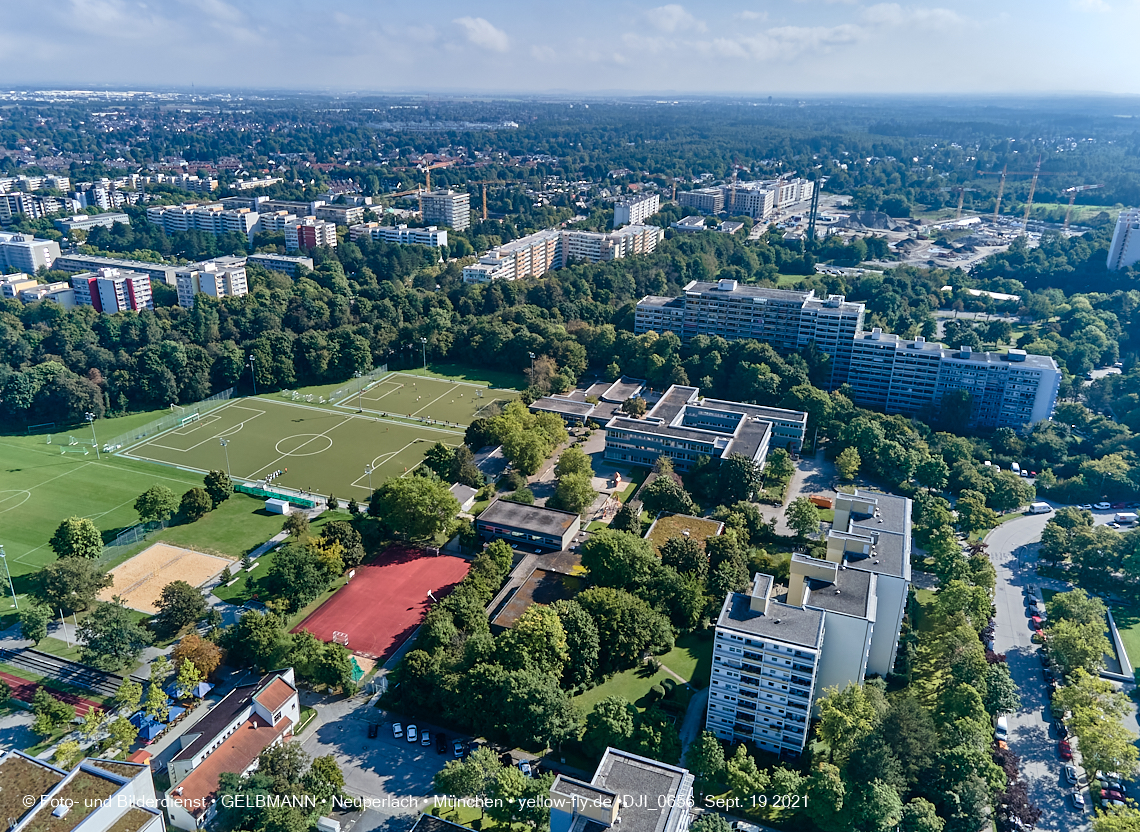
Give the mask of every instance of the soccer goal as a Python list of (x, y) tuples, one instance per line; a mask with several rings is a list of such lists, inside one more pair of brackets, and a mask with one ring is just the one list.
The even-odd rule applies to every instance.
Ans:
[(200, 413), (196, 411), (184, 417), (180, 420), (179, 425), (181, 427), (185, 426), (190, 423), (198, 421), (200, 418)]
[(339, 631), (333, 631), (332, 638), (333, 643), (341, 644), (347, 648), (349, 641), (349, 637), (347, 633)]

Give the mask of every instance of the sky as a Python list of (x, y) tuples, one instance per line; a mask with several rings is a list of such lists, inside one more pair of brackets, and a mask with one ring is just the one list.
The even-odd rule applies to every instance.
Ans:
[(430, 3), (369, 0), (0, 0), (0, 85), (82, 89), (105, 86), (323, 90), (369, 92), (655, 94), (1004, 93), (1140, 93), (1140, 65), (1134, 45), (1140, 26), (1140, 0), (940, 0), (897, 3), (866, 0), (755, 0), (740, 2), (639, 3), (628, 0), (434, 0)]

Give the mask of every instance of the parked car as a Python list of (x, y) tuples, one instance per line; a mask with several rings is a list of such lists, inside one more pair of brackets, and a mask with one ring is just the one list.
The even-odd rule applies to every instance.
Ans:
[(1071, 763), (1064, 766), (1064, 776), (1069, 783), (1073, 785), (1077, 785), (1079, 781), (1079, 776), (1077, 767)]
[(377, 723), (370, 723), (368, 727), (368, 737), (371, 739), (377, 738), (378, 734), (378, 729), (379, 727)]
[(1102, 789), (1100, 792), (1100, 798), (1103, 800), (1110, 800), (1123, 801), (1125, 798), (1124, 794), (1114, 789)]
[(393, 733), (394, 737), (398, 739), (403, 737), (403, 727), (401, 723), (397, 722), (392, 725)]
[(1093, 507), (1091, 504), (1081, 504), (1077, 507), (1081, 510), (1086, 510), (1091, 511)]
[(421, 732), (420, 743), (422, 747), (431, 747), (431, 736), (429, 731), (425, 730)]
[(1123, 502), (1112, 503), (1111, 508), (1116, 509), (1122, 509), (1127, 508), (1127, 503)]
[(442, 754), (446, 753), (448, 745), (446, 736), (442, 733), (436, 733), (436, 747), (437, 753)]
[(1066, 761), (1072, 760), (1072, 752), (1070, 743), (1066, 740), (1063, 739), (1058, 742), (1058, 753), (1061, 760)]
[(1043, 618), (1039, 615), (1036, 614), (1031, 617), (1030, 622), (1032, 629), (1037, 630), (1041, 630), (1043, 623)]
[(1108, 510), (1112, 508), (1111, 504), (1104, 501), (1096, 503), (1093, 507), (1097, 510)]
[(1071, 801), (1075, 809), (1083, 810), (1085, 806), (1085, 801), (1082, 794), (1079, 790), (1073, 792), (1071, 795)]
[(411, 724), (407, 726), (406, 736), (408, 743), (415, 743), (417, 740), (417, 725)]
[(1060, 738), (1064, 739), (1069, 736), (1069, 731), (1063, 721), (1059, 720), (1054, 720), (1053, 725), (1054, 729)]
[(533, 776), (532, 767), (530, 761), (526, 760), (520, 760), (518, 763), (519, 770), (528, 778)]
[(453, 742), (452, 749), (454, 758), (459, 759), (465, 757), (466, 747), (464, 742), (458, 739)]

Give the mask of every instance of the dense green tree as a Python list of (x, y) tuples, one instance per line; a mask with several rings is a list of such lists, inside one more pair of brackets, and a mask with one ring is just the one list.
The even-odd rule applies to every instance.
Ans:
[(74, 706), (60, 700), (54, 696), (43, 687), (38, 687), (32, 699), (32, 710), (35, 716), (31, 727), (34, 732), (44, 736), (48, 736), (69, 723), (75, 718), (76, 712)]
[(242, 615), (236, 624), (226, 630), (222, 638), (222, 646), (227, 650), (227, 662), (236, 667), (256, 667), (263, 670), (279, 667), (287, 655), (290, 647), (290, 639), (284, 628), (284, 621), (276, 614), (251, 611)]
[(50, 607), (42, 603), (33, 602), (24, 606), (19, 612), (20, 631), (22, 637), (37, 644), (47, 636), (48, 623), (53, 619), (53, 613)]
[(60, 523), (49, 542), (50, 546), (59, 558), (96, 558), (101, 555), (103, 547), (102, 536), (95, 524), (88, 518), (71, 517)]
[(690, 537), (675, 537), (668, 539), (661, 549), (661, 560), (664, 565), (671, 566), (682, 573), (692, 574), (702, 581), (708, 576), (709, 565), (708, 558), (700, 545)]
[(233, 484), (227, 473), (213, 469), (204, 476), (204, 487), (215, 508), (230, 497), (234, 490)]
[(985, 495), (979, 492), (971, 490), (965, 490), (960, 495), (955, 506), (958, 516), (958, 524), (963, 531), (970, 532), (978, 531), (993, 527), (999, 521), (993, 510), (987, 507)]
[(612, 695), (602, 699), (586, 717), (583, 743), (591, 755), (599, 756), (608, 747), (627, 748), (633, 736), (638, 714), (637, 708), (625, 698), (617, 695)]
[(198, 520), (214, 508), (213, 500), (204, 488), (194, 487), (185, 492), (182, 497), (178, 508), (180, 515), (190, 521)]
[(392, 479), (373, 492), (369, 512), (388, 528), (412, 540), (430, 540), (445, 529), (459, 512), (459, 504), (447, 485), (439, 480), (425, 477), (406, 477)]
[(135, 500), (134, 507), (142, 522), (164, 522), (179, 509), (179, 500), (171, 489), (161, 484), (156, 484), (148, 489)]
[(789, 527), (802, 537), (807, 537), (818, 533), (820, 528), (820, 517), (818, 508), (806, 497), (798, 497), (789, 503), (785, 511), (785, 517)]
[(595, 679), (598, 669), (600, 644), (598, 629), (592, 617), (574, 600), (559, 600), (551, 606), (557, 613), (562, 624), (567, 646), (567, 657), (563, 672), (563, 684), (571, 690), (590, 683)]
[(207, 604), (202, 591), (184, 581), (174, 581), (164, 587), (156, 604), (157, 609), (156, 622), (161, 631), (168, 634), (174, 634), (190, 624), (200, 619), (206, 612)]
[(365, 554), (361, 533), (348, 522), (340, 520), (327, 522), (321, 530), (321, 540), (326, 542), (339, 544), (341, 551), (341, 557), (345, 568), (353, 568), (360, 565), (364, 561)]
[(858, 474), (862, 461), (858, 451), (852, 447), (847, 447), (836, 458), (836, 468), (840, 478), (848, 482), (853, 481)]
[(592, 477), (594, 474), (590, 457), (579, 448), (571, 447), (562, 452), (555, 466), (555, 476), (560, 479), (567, 476), (578, 474)]
[(142, 651), (151, 641), (150, 635), (137, 623), (117, 596), (113, 602), (100, 603), (79, 627), (78, 636), (82, 644), (81, 655), (83, 662), (107, 671), (117, 671), (138, 658)]
[(669, 622), (640, 599), (624, 591), (607, 587), (592, 587), (579, 594), (575, 600), (595, 621), (599, 637), (599, 670), (606, 674), (635, 666), (644, 652), (659, 654), (673, 648), (673, 633)]
[(114, 579), (93, 561), (86, 558), (68, 557), (47, 565), (36, 577), (36, 594), (54, 610), (59, 609), (71, 612), (87, 609), (102, 589), (112, 586)]
[(648, 486), (644, 486), (638, 493), (645, 509), (652, 516), (660, 513), (671, 514), (692, 514), (696, 512), (696, 507), (687, 491), (669, 474), (657, 476)]
[(630, 501), (623, 504), (614, 517), (610, 524), (610, 528), (617, 531), (624, 531), (640, 537), (642, 530), (640, 516), (642, 505), (639, 501)]
[(660, 563), (649, 541), (624, 532), (605, 530), (593, 534), (581, 547), (581, 563), (589, 571), (592, 582), (597, 585), (625, 589), (630, 589), (646, 585)]
[(700, 780), (710, 784), (723, 774), (725, 768), (725, 760), (724, 749), (715, 735), (706, 730), (701, 732), (689, 747), (685, 759), (685, 766)]
[(590, 507), (597, 495), (593, 487), (591, 475), (583, 473), (573, 473), (559, 477), (553, 497), (549, 502), (552, 507), (556, 507), (566, 511), (581, 513)]

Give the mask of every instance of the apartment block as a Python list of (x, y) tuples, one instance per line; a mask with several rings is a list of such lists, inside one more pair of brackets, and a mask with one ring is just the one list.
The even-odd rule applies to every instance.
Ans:
[(641, 225), (651, 216), (660, 210), (660, 196), (655, 193), (648, 193), (625, 198), (617, 201), (614, 206), (613, 228), (617, 229), (624, 225)]
[(462, 231), (470, 227), (470, 197), (468, 193), (448, 189), (425, 192), (420, 196), (422, 219), (425, 224), (449, 227), (456, 231)]
[(0, 792), (4, 795), (8, 832), (165, 832), (165, 822), (157, 801), (150, 766), (142, 764), (87, 757), (68, 771), (16, 750), (11, 750), (0, 756)]
[(72, 309), (75, 305), (74, 291), (68, 282), (60, 281), (46, 284), (37, 284), (20, 290), (18, 294), (19, 300), (24, 303), (31, 303), (43, 300), (48, 300), (58, 304), (66, 309)]
[(720, 187), (710, 187), (686, 191), (678, 191), (677, 196), (677, 201), (680, 206), (693, 209), (703, 214), (717, 214), (724, 210), (724, 193)]
[(0, 232), (0, 268), (12, 268), (28, 274), (35, 274), (40, 268), (51, 268), (60, 255), (59, 245), (55, 241), (38, 239), (31, 235), (20, 233)]
[(257, 265), (272, 271), (282, 272), (291, 276), (296, 276), (297, 270), (302, 267), (307, 270), (314, 270), (314, 260), (309, 257), (261, 253), (251, 255), (246, 258), (247, 265)]
[(724, 186), (724, 210), (731, 215), (745, 215), (758, 220), (763, 219), (771, 215), (776, 206), (777, 190), (768, 183), (751, 182), (739, 183), (734, 187), (730, 186)]
[(75, 275), (71, 282), (76, 305), (93, 306), (97, 311), (109, 314), (126, 311), (138, 311), (154, 308), (149, 275), (141, 273), (106, 268), (93, 272)]
[(11, 274), (0, 274), (0, 297), (7, 299), (18, 299), (20, 293), (34, 288), (39, 285), (37, 280), (24, 273), (15, 273)]
[(715, 282), (692, 281), (684, 287), (684, 294), (677, 298), (647, 296), (638, 303), (635, 315), (635, 333), (642, 334), (649, 331), (678, 333), (685, 341), (699, 333), (728, 339), (753, 338), (767, 342), (781, 354), (791, 354), (814, 342), (820, 350), (832, 356), (832, 386), (838, 386), (846, 380), (851, 358), (852, 340), (862, 329), (864, 304), (849, 302), (841, 295), (830, 295), (826, 300), (816, 298), (813, 291), (794, 291), (742, 285), (732, 279)]
[(326, 205), (317, 206), (313, 214), (318, 218), (339, 225), (349, 226), (363, 221), (365, 210), (364, 206), (340, 205)]
[(216, 298), (231, 297), (239, 297), (248, 294), (248, 286), (246, 272), (246, 258), (229, 256), (216, 258), (179, 269), (175, 274), (179, 306), (193, 309), (195, 296), (200, 293)]
[(228, 186), (232, 190), (250, 190), (269, 187), (282, 181), (282, 177), (266, 177), (251, 179), (234, 181)]
[(787, 592), (776, 594), (773, 576), (757, 574), (748, 593), (728, 593), (717, 620), (706, 728), (726, 741), (750, 741), (773, 753), (796, 756), (805, 748), (807, 724), (819, 696), (828, 688), (863, 682), (868, 675), (884, 676), (893, 669), (911, 578), (910, 500), (897, 496), (859, 491), (837, 496), (835, 522), (826, 539), (826, 558), (792, 555)]
[(1136, 209), (1122, 210), (1118, 217), (1107, 260), (1108, 268), (1113, 271), (1128, 267), (1140, 260), (1140, 210)]
[[(550, 807), (549, 832), (686, 832), (690, 826), (695, 799), (693, 794), (694, 776), (686, 769), (610, 747), (606, 749), (589, 783), (560, 773), (550, 787), (548, 799)], [(435, 827), (422, 832), (452, 832)]]
[(13, 216), (22, 215), (32, 219), (44, 218), (63, 210), (73, 210), (75, 206), (70, 198), (61, 198), (16, 192), (0, 194), (0, 220), (9, 221)]
[(103, 269), (115, 269), (146, 274), (153, 280), (172, 286), (176, 286), (176, 266), (82, 254), (68, 254), (55, 260), (52, 268), (59, 269), (73, 274), (96, 271)]
[(323, 200), (306, 201), (257, 198), (258, 202), (256, 209), (260, 212), (272, 212), (283, 211), (300, 216), (314, 216), (317, 208), (326, 204)]
[(702, 455), (721, 460), (732, 454), (741, 454), (762, 466), (771, 447), (783, 447), (794, 453), (801, 448), (806, 433), (807, 415), (802, 412), (699, 397), (699, 388), (673, 384), (641, 419), (617, 414), (606, 423), (605, 459), (612, 462), (652, 467), (660, 456), (670, 457), (677, 471), (688, 471)]
[(163, 228), (168, 235), (180, 231), (197, 230), (216, 235), (228, 232), (243, 233), (251, 244), (253, 237), (259, 226), (259, 213), (248, 209), (226, 209), (220, 202), (201, 205), (194, 203), (188, 203), (178, 206), (154, 206), (147, 209), (147, 220)]
[(365, 239), (403, 245), (412, 244), (439, 247), (448, 245), (447, 231), (434, 226), (423, 228), (410, 228), (405, 224), (386, 226), (376, 222), (353, 224), (349, 230), (350, 241)]
[(982, 428), (1019, 427), (1048, 419), (1052, 415), (1061, 378), (1059, 369), (1053, 357), (1028, 354), (1024, 350), (1011, 349), (1006, 354), (977, 352), (968, 347), (952, 350), (919, 337), (912, 341), (876, 329), (859, 334), (854, 340), (848, 380), (858, 404), (894, 413), (911, 414), (937, 414), (947, 393), (961, 389), (970, 393), (972, 408), (970, 424)]
[(551, 269), (564, 267), (572, 262), (597, 262), (653, 252), (663, 236), (663, 230), (656, 226), (632, 225), (608, 233), (546, 229), (495, 248), (480, 257), (477, 262), (464, 268), (463, 277), (466, 282), (487, 283), (497, 280), (511, 280), (540, 276)]
[(128, 215), (121, 213), (103, 213), (94, 215), (82, 214), (54, 220), (53, 225), (63, 234), (68, 235), (75, 230), (81, 230), (88, 231), (93, 228), (98, 227), (112, 228), (115, 223), (120, 223), (124, 225), (130, 225), (130, 219)]
[(289, 225), (297, 223), (299, 220), (296, 214), (282, 210), (269, 212), (259, 212), (259, 227), (257, 231), (267, 233), (284, 232)]
[(336, 224), (311, 217), (306, 217), (285, 226), (286, 246), (286, 251), (296, 251), (301, 249), (310, 250), (321, 246), (336, 247), (337, 243)]

